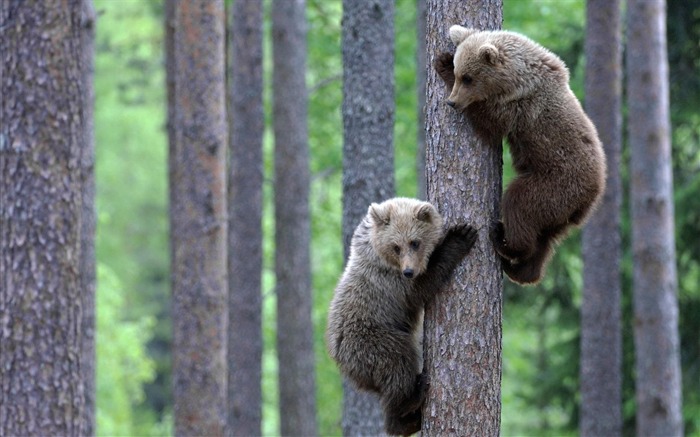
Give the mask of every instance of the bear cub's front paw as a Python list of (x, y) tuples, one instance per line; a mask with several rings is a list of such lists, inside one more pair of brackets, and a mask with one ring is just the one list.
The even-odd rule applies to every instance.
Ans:
[(454, 61), (453, 63), (454, 55), (446, 52), (438, 55), (434, 62), (434, 67), (438, 74), (442, 79), (445, 83), (448, 89), (451, 90), (454, 84), (455, 79), (454, 72)]
[(466, 255), (475, 243), (477, 238), (477, 230), (467, 224), (459, 224), (449, 228), (445, 237), (445, 241), (456, 246), (461, 254)]

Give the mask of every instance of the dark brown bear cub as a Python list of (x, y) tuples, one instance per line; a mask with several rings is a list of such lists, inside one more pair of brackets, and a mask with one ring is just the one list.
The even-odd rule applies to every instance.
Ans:
[(367, 214), (354, 232), (349, 259), (335, 291), (328, 315), (327, 342), (330, 355), (337, 363), (341, 371), (361, 389), (377, 392), (380, 396), (385, 418), (386, 432), (392, 435), (409, 435), (421, 430), (421, 409), (424, 398), (425, 378), (422, 372), (422, 352), (421, 347), (422, 315), (425, 304), (450, 280), (453, 271), (470, 250), (476, 239), (476, 231), (469, 226), (459, 225), (444, 232), (442, 218), (430, 203), (404, 198), (394, 198), (379, 204), (371, 204)]
[(456, 49), (454, 55), (446, 53), (438, 57), (434, 66), (451, 92), (447, 103), (467, 116), (477, 133), (495, 142), (507, 136), (517, 176), (505, 191), (502, 203), (502, 218), (491, 234), (495, 247), (501, 258), (504, 271), (512, 281), (522, 284), (534, 284), (540, 281), (556, 242), (565, 236), (572, 226), (583, 224), (604, 192), (606, 167), (604, 151), (594, 126), (569, 87), (569, 72), (562, 60), (546, 49), (520, 34), (504, 31), (480, 31), (452, 25), (449, 32)]

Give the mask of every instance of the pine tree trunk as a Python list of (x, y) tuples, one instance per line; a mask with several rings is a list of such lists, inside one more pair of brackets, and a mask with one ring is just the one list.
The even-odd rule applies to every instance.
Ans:
[(80, 273), (83, 296), (83, 309), (82, 322), (83, 344), (82, 348), (85, 402), (84, 421), (81, 435), (91, 436), (95, 434), (95, 399), (96, 395), (95, 376), (95, 295), (96, 282), (95, 241), (96, 220), (95, 207), (95, 187), (94, 164), (95, 160), (94, 137), (94, 64), (95, 12), (91, 0), (83, 0), (81, 18), (83, 45), (83, 66), (84, 101), (83, 105), (84, 119), (84, 147), (81, 161), (82, 173), (82, 221), (80, 233), (81, 247)]
[(622, 354), (620, 265), (622, 253), (621, 246), (620, 213), (622, 198), (622, 186), (620, 174), (621, 138), (621, 24), (619, 0), (588, 0), (587, 4), (585, 101), (587, 112), (596, 126), (606, 152), (608, 171), (605, 193), (596, 213), (592, 216), (583, 230), (582, 253), (584, 262), (583, 297), (581, 308), (581, 343), (580, 374), (581, 394), (580, 431), (582, 436), (619, 436), (622, 432)]
[(229, 277), (228, 402), (228, 435), (248, 436), (261, 434), (262, 406), (261, 376), (262, 370), (262, 309), (261, 286), (262, 264), (262, 207), (263, 155), (262, 146), (264, 127), (263, 101), (262, 44), (263, 7), (261, 0), (234, 1), (231, 11), (231, 51), (230, 122), (231, 130), (229, 148), (230, 152), (229, 189), (229, 254), (228, 269)]
[(310, 250), (309, 188), (310, 184), (307, 121), (307, 107), (308, 95), (305, 81), (306, 65), (306, 25), (304, 0), (289, 0), (276, 3), (272, 11), (273, 67), (273, 109), (275, 144), (275, 262), (277, 305), (277, 348), (279, 360), (280, 418), (282, 435), (316, 435), (315, 366), (313, 339)]
[(665, 0), (630, 0), (627, 4), (627, 96), (628, 100), (631, 183), (633, 272), (635, 355), (637, 414), (637, 434), (641, 436), (683, 436), (678, 322), (677, 281), (676, 277), (670, 131), (668, 67), (666, 44)]
[(84, 422), (82, 307), (84, 297), (81, 274), (82, 159), (86, 146), (84, 62), (86, 31), (81, 22), (82, 0), (48, 3), (38, 0), (3, 0), (0, 4), (0, 97), (0, 364), (0, 436), (38, 435), (79, 435)]
[(223, 435), (226, 424), (226, 330), (228, 326), (226, 267), (226, 198), (225, 157), (227, 136), (225, 112), (224, 55), (224, 8), (221, 0), (169, 0), (174, 2), (167, 31), (172, 32), (168, 75), (172, 76), (169, 105), (170, 167), (173, 318), (174, 341), (173, 346), (174, 412), (176, 435)]
[(417, 197), (423, 199), (427, 199), (427, 186), (425, 170), (425, 150), (426, 146), (425, 129), (426, 125), (425, 114), (426, 92), (427, 57), (426, 38), (427, 4), (427, 0), (417, 0), (416, 20), (417, 32), (416, 59), (417, 105), (418, 120), (417, 133), (417, 151), (416, 155), (417, 159), (416, 167), (417, 173)]
[(427, 49), (429, 62), (426, 103), (426, 166), (429, 200), (436, 205), (448, 226), (465, 221), (479, 230), (478, 241), (463, 264), (457, 270), (451, 287), (437, 295), (435, 300), (426, 308), (425, 317), (424, 350), (425, 366), (430, 382), (423, 412), (423, 436), (457, 435), (462, 436), (495, 436), (500, 432), (501, 332), (501, 304), (503, 283), (500, 263), (489, 239), (489, 231), (498, 219), (502, 174), (502, 148), (500, 142), (491, 143), (475, 135), (466, 118), (445, 104), (448, 93), (431, 65), (439, 53), (456, 50), (449, 40), (448, 28), (455, 23), (483, 29), (499, 29), (502, 21), (502, 4), (500, 0), (482, 0), (466, 4), (449, 0), (428, 0)]
[[(343, 119), (344, 129), (343, 160), (343, 236), (346, 261), (349, 254), (351, 237), (372, 202), (379, 202), (394, 196), (394, 171), (393, 128), (395, 108), (394, 97), (394, 0), (376, 0), (369, 7), (365, 0), (343, 0), (342, 43), (344, 79), (343, 88)], [(381, 435), (384, 429), (384, 420), (377, 395), (357, 390), (347, 379), (343, 384), (344, 391), (342, 428), (344, 436)]]

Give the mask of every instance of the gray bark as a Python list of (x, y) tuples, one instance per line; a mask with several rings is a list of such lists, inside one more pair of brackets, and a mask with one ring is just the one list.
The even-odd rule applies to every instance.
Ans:
[(95, 205), (95, 185), (94, 164), (95, 160), (94, 139), (94, 60), (95, 12), (91, 0), (83, 0), (81, 19), (83, 44), (84, 126), (84, 144), (81, 162), (82, 172), (82, 223), (80, 232), (81, 246), (80, 274), (83, 297), (83, 317), (82, 322), (83, 344), (82, 348), (83, 358), (82, 368), (83, 372), (85, 400), (84, 421), (81, 435), (91, 436), (95, 434), (95, 399), (96, 395), (95, 376), (95, 292), (96, 284), (95, 239), (96, 222)]
[(273, 76), (273, 110), (275, 145), (275, 263), (277, 306), (277, 348), (279, 361), (280, 417), (282, 435), (313, 435), (317, 433), (315, 414), (315, 359), (313, 347), (312, 301), (311, 288), (309, 194), (310, 183), (307, 120), (307, 107), (308, 95), (305, 81), (306, 63), (306, 25), (304, 0), (284, 0), (276, 3), (272, 10)]
[(229, 258), (228, 262), (229, 282), (229, 321), (228, 358), (229, 368), (228, 391), (228, 434), (244, 436), (261, 434), (262, 406), (261, 378), (262, 368), (262, 309), (261, 286), (262, 264), (262, 207), (263, 155), (262, 146), (264, 127), (263, 98), (262, 47), (263, 4), (261, 0), (234, 1), (231, 11), (232, 22), (230, 43), (231, 75), (230, 98), (230, 124), (231, 130), (229, 148), (230, 163), (229, 178)]
[(426, 145), (425, 132), (426, 125), (425, 116), (426, 90), (427, 59), (426, 36), (427, 7), (426, 0), (417, 0), (416, 22), (417, 30), (416, 62), (417, 100), (417, 112), (418, 116), (417, 133), (417, 161), (416, 165), (417, 175), (417, 197), (421, 199), (427, 199), (427, 187), (425, 171), (425, 149)]
[(169, 163), (171, 198), (170, 213), (171, 224), (173, 319), (174, 340), (173, 345), (174, 413), (176, 435), (223, 435), (226, 424), (226, 331), (228, 324), (226, 259), (226, 196), (225, 157), (227, 136), (225, 109), (224, 40), (224, 6), (221, 0), (171, 0), (166, 32), (171, 32), (168, 53), (172, 57), (167, 64), (172, 81), (169, 85), (169, 127), (170, 149)]
[(463, 264), (456, 270), (452, 286), (437, 295), (435, 300), (425, 309), (424, 351), (425, 367), (430, 383), (423, 411), (423, 436), (457, 435), (462, 436), (493, 436), (499, 434), (501, 405), (500, 398), (501, 366), (501, 306), (503, 282), (500, 263), (489, 237), (489, 231), (499, 216), (502, 173), (502, 148), (500, 142), (490, 143), (476, 136), (466, 118), (446, 105), (447, 89), (432, 67), (433, 61), (439, 53), (455, 50), (448, 38), (448, 28), (455, 23), (483, 29), (499, 29), (502, 22), (502, 4), (500, 0), (483, 0), (465, 4), (447, 0), (429, 0), (427, 12), (427, 50), (429, 63), (426, 102), (426, 169), (429, 201), (437, 206), (447, 226), (465, 221), (479, 230), (478, 241)]
[[(343, 86), (343, 121), (344, 129), (343, 160), (343, 237), (346, 260), (349, 254), (351, 236), (372, 202), (379, 202), (394, 196), (394, 171), (393, 128), (395, 108), (394, 97), (394, 0), (378, 0), (369, 5), (363, 0), (343, 0), (342, 43), (344, 79)], [(343, 384), (344, 391), (342, 429), (345, 436), (378, 435), (383, 434), (384, 422), (378, 397), (373, 394), (356, 390), (347, 379)]]
[(0, 254), (0, 399), (0, 435), (80, 435), (84, 420), (83, 352), (82, 319), (83, 294), (81, 271), (82, 160), (86, 145), (85, 76), (83, 67), (86, 36), (81, 20), (83, 0), (47, 3), (39, 0), (4, 0), (0, 5), (0, 97)]
[(683, 436), (678, 321), (677, 281), (676, 277), (670, 131), (668, 68), (666, 42), (666, 17), (664, 0), (630, 0), (627, 4), (627, 96), (628, 100), (631, 184), (634, 317), (637, 418), (637, 434), (641, 436)]
[(588, 0), (587, 7), (585, 50), (586, 57), (585, 104), (588, 115), (596, 126), (606, 153), (608, 168), (606, 190), (597, 211), (589, 220), (582, 233), (582, 252), (584, 264), (583, 281), (583, 296), (581, 308), (581, 339), (580, 378), (581, 390), (580, 431), (582, 436), (619, 436), (622, 432), (622, 354), (620, 265), (622, 254), (621, 246), (620, 213), (622, 198), (622, 185), (620, 173), (621, 138), (621, 88), (622, 66), (620, 0)]

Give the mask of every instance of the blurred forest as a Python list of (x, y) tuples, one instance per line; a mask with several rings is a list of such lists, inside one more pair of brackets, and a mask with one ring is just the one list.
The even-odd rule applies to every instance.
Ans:
[[(172, 329), (170, 316), (166, 112), (163, 7), (162, 0), (96, 0), (95, 108), (97, 255), (97, 435), (169, 435), (173, 432), (170, 346)], [(578, 427), (579, 331), (582, 273), (579, 232), (560, 247), (541, 286), (523, 289), (506, 281), (503, 310), (502, 435), (576, 435)], [(327, 309), (344, 262), (341, 232), (342, 104), (341, 0), (307, 0), (308, 38), (307, 86), (309, 91), (308, 119), (311, 174), (311, 253), (313, 282), (318, 430), (320, 435), (339, 435), (342, 393), (339, 373), (326, 354), (323, 336)], [(700, 435), (700, 106), (700, 0), (668, 2), (668, 42), (670, 69), (673, 163), (684, 417), (686, 435)], [(504, 29), (522, 32), (558, 54), (570, 67), (574, 92), (583, 100), (585, 5), (583, 0), (504, 1)], [(416, 69), (416, 0), (396, 0), (396, 47), (395, 178), (397, 195), (415, 197), (418, 192), (416, 181), (417, 118)], [(265, 143), (263, 310), (263, 434), (279, 435), (277, 365), (275, 346), (274, 235), (272, 184), (273, 154), (271, 123), (266, 123)], [(634, 435), (634, 395), (629, 204), (626, 194), (623, 206), (623, 347), (624, 353), (623, 410), (626, 435)], [(274, 5), (267, 0), (264, 25), (264, 63), (266, 119), (271, 115), (270, 9)], [(627, 145), (623, 149), (623, 184), (628, 193)], [(508, 151), (504, 153), (505, 180), (512, 176)]]

